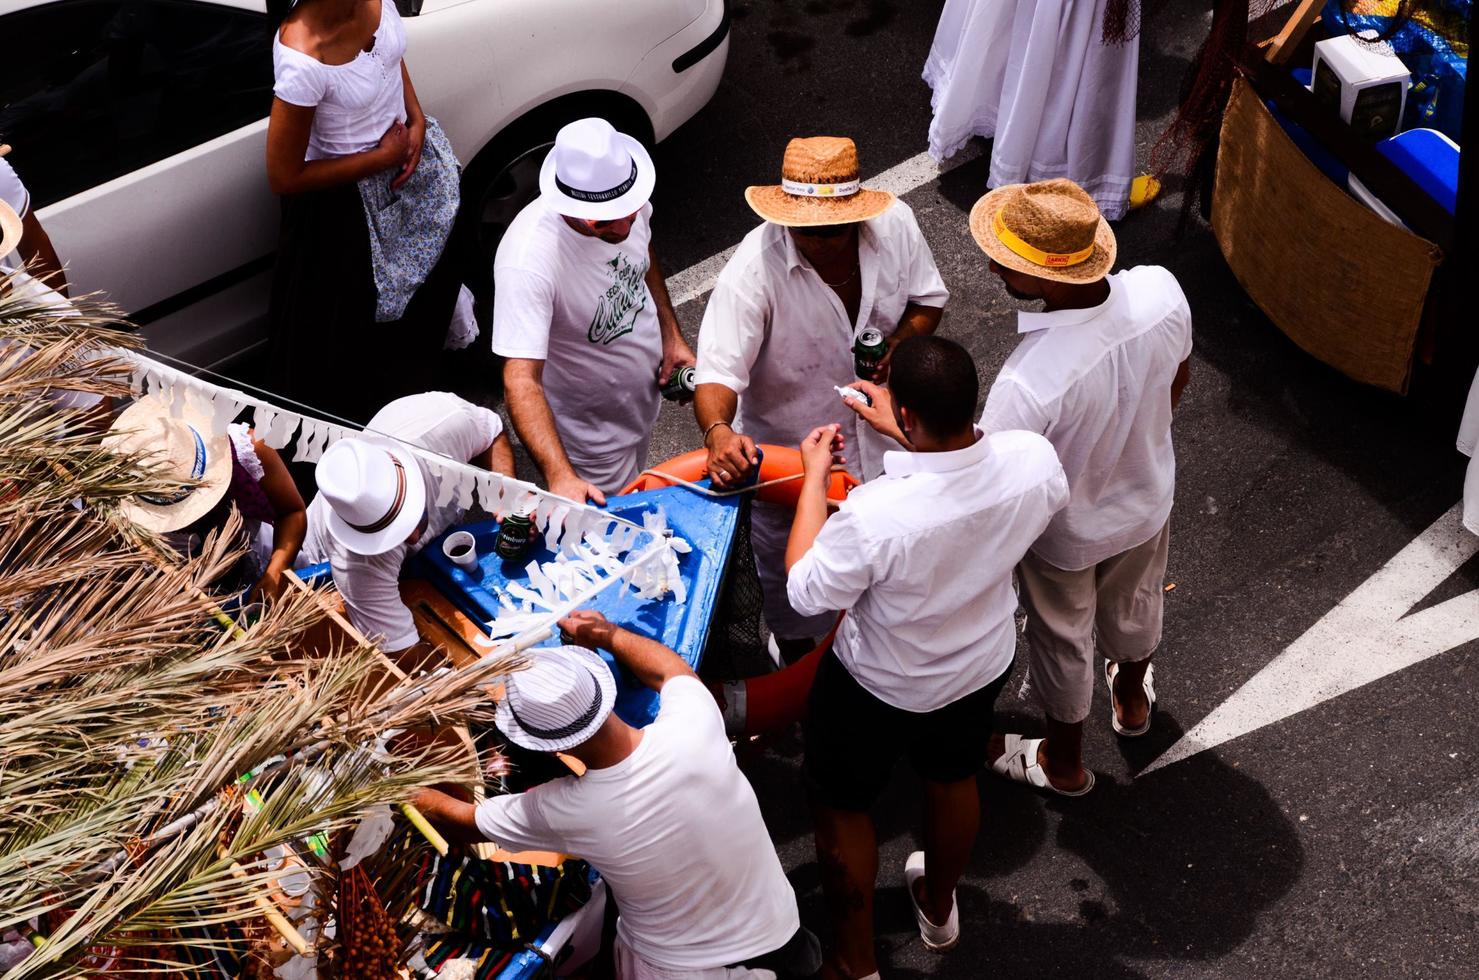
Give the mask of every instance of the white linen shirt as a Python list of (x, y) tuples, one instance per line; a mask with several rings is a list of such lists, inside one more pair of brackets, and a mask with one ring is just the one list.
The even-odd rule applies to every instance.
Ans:
[(859, 253), (862, 294), (856, 321), (851, 323), (838, 296), (801, 255), (786, 227), (767, 222), (748, 233), (721, 273), (706, 307), (698, 338), (696, 384), (721, 383), (740, 396), (735, 428), (759, 442), (796, 446), (814, 427), (838, 422), (849, 447), (848, 466), (856, 477), (872, 477), (880, 471), (885, 442), (868, 428), (860, 445), (856, 415), (842, 403), (833, 386), (846, 386), (856, 378), (852, 346), (860, 331), (871, 326), (890, 337), (909, 303), (942, 308), (949, 294), (909, 206), (898, 200), (881, 215), (860, 224)]
[(1066, 479), (1049, 442), (1034, 433), (1014, 431), (983, 435), (969, 448), (941, 453), (888, 452), (882, 477), (855, 489), (826, 522), (811, 549), (791, 569), (786, 586), (792, 606), (808, 616), (830, 610), (845, 610), (832, 650), (854, 678), (876, 698), (911, 713), (936, 710), (991, 683), (1010, 667), (1015, 648), (1013, 569), (1069, 497)]
[(781, 948), (800, 926), (795, 895), (777, 857), (751, 785), (738, 768), (714, 698), (697, 678), (683, 674), (664, 683), (657, 720), (645, 728), (633, 753), (615, 765), (553, 780), (519, 794), (489, 797), (478, 805), (474, 816), (480, 834), (510, 850), (551, 849), (586, 858), (605, 878), (619, 907), (618, 935), (640, 958), (677, 976), (725, 966)]
[[(329, 560), (335, 585), (343, 599), (352, 625), (368, 638), (379, 642), (389, 652), (411, 647), (420, 639), (411, 613), (400, 597), (399, 580), (403, 560), (452, 525), (462, 514), (455, 498), (443, 507), (436, 504), (436, 484), (426, 463), (418, 459), (418, 466), (427, 485), (427, 527), (415, 545), (401, 544), (379, 555), (367, 556), (351, 552), (330, 533), (328, 522), (331, 506), (324, 496), (317, 493), (307, 509), (308, 529), (297, 567)], [(380, 410), (365, 428), (366, 433), (382, 435), (465, 464), (488, 449), (504, 429), (498, 414), (447, 392), (428, 392), (395, 399)]]
[(1082, 570), (1151, 539), (1168, 521), (1174, 496), (1175, 462), (1171, 434), (1170, 388), (1180, 365), (1192, 350), (1191, 316), (1185, 296), (1171, 272), (1158, 266), (1139, 266), (1109, 277), (1110, 297), (1097, 308), (1019, 314), (1019, 332), (1027, 335), (1006, 361), (988, 395), (980, 427), (986, 430), (1023, 429), (1044, 434), (1056, 449), (1068, 478), (1071, 498), (1031, 550), (1044, 561), (1064, 570)]

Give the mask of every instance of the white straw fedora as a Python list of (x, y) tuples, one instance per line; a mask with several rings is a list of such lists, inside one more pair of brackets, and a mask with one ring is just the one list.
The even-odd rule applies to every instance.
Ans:
[(567, 646), (530, 650), (534, 658), (530, 667), (509, 674), (505, 680), (505, 697), (497, 706), (495, 720), (498, 728), (514, 743), (530, 750), (548, 752), (564, 751), (587, 741), (599, 729), (611, 712), (615, 698), (615, 681), (612, 671), (600, 657), (587, 648)]
[(544, 160), (540, 177), (540, 189), (546, 204), (562, 215), (595, 221), (609, 221), (624, 218), (640, 210), (648, 201), (655, 185), (655, 172), (651, 158), (639, 141), (614, 129), (606, 120), (592, 117), (575, 121), (559, 130), (553, 148)]
[(212, 418), (196, 408), (187, 396), (172, 415), (170, 406), (155, 395), (138, 399), (117, 417), (104, 439), (104, 445), (115, 453), (143, 456), (149, 465), (159, 467), (165, 475), (184, 484), (174, 493), (166, 495), (136, 495), (120, 504), (120, 512), (142, 529), (161, 534), (183, 529), (208, 513), (228, 491), (232, 472), (232, 455), (228, 435), (212, 436)]
[(332, 536), (353, 553), (368, 556), (379, 555), (405, 542), (420, 523), (425, 511), (426, 497), (425, 479), (415, 457), (403, 446), (393, 440), (368, 436), (342, 439), (324, 451), (315, 472), (318, 489), (331, 506), (327, 525)]

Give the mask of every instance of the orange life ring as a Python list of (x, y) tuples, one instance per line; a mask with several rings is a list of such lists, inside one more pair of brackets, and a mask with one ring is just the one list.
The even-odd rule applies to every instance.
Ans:
[[(760, 444), (763, 453), (758, 483), (800, 475), (803, 471), (798, 448), (766, 444)], [(698, 482), (706, 478), (707, 450), (697, 449), (648, 468), (687, 482)], [(794, 509), (799, 498), (802, 481), (798, 478), (758, 489), (755, 494), (758, 499)], [(828, 499), (842, 501), (860, 482), (846, 472), (836, 471), (831, 474), (828, 487)], [(662, 488), (673, 484), (652, 473), (642, 473), (620, 492), (625, 494)]]

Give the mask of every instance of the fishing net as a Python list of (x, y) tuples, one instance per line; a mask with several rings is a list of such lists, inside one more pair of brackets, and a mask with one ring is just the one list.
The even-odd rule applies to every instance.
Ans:
[(755, 567), (750, 530), (750, 502), (747, 496), (742, 504), (736, 531), (703, 659), (701, 672), (706, 680), (735, 680), (765, 672), (772, 667), (765, 652), (766, 636), (762, 627), (763, 616), (761, 587)]

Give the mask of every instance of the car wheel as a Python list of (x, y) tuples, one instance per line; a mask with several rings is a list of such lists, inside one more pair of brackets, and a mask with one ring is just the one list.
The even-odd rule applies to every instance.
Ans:
[(554, 144), (552, 140), (531, 147), (519, 153), (485, 183), (472, 204), (478, 250), (490, 263), (505, 232), (519, 212), (539, 195), (539, 175), (544, 160)]

